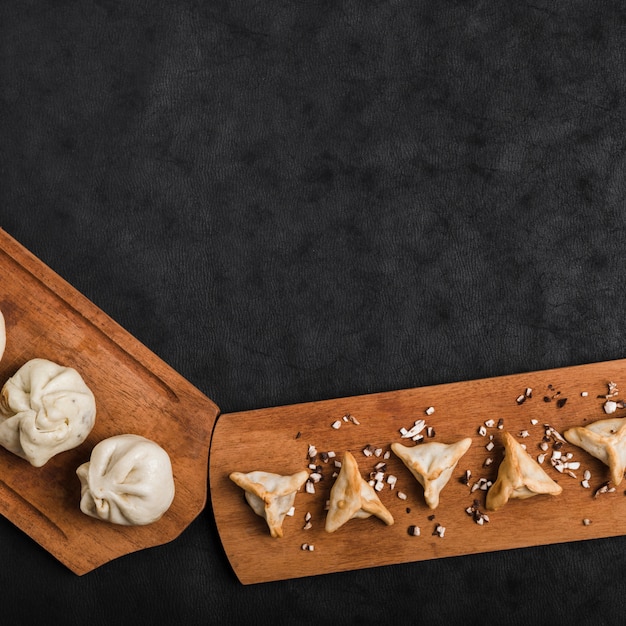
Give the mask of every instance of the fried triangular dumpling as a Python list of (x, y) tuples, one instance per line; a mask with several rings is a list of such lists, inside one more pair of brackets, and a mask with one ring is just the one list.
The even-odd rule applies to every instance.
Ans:
[(294, 504), (296, 493), (308, 479), (309, 474), (305, 469), (292, 475), (282, 475), (261, 471), (255, 471), (248, 473), (234, 472), (230, 474), (229, 478), (245, 491), (245, 498), (255, 513), (265, 519), (269, 528), (271, 536), (275, 538), (283, 536), (282, 524), (285, 517)]
[(609, 467), (612, 482), (617, 486), (621, 483), (626, 467), (626, 418), (610, 418), (597, 421), (585, 426), (571, 428), (564, 432), (564, 437), (571, 443), (583, 449)]
[(389, 525), (393, 524), (394, 520), (390, 512), (385, 508), (374, 489), (361, 477), (356, 460), (350, 452), (346, 451), (343, 457), (341, 470), (331, 490), (329, 508), (326, 519), (325, 530), (330, 533), (334, 532), (349, 520), (355, 518), (366, 518), (374, 515)]
[(465, 438), (455, 443), (447, 444), (436, 442), (429, 442), (410, 447), (397, 443), (391, 443), (391, 450), (398, 456), (424, 489), (425, 502), (429, 508), (434, 509), (438, 506), (441, 492), (449, 480), (460, 458), (467, 452), (472, 442), (471, 438)]
[(526, 451), (518, 441), (508, 432), (503, 432), (504, 458), (499, 466), (497, 479), (489, 489), (486, 499), (486, 508), (493, 511), (498, 509), (507, 503), (509, 499), (523, 499), (542, 494), (557, 495), (562, 492), (562, 487), (552, 480), (544, 470)]

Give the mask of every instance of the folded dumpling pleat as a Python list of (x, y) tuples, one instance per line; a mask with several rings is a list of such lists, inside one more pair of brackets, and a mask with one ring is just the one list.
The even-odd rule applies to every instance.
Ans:
[(343, 457), (341, 469), (331, 490), (330, 495), (329, 509), (326, 517), (325, 530), (330, 533), (335, 531), (348, 521), (355, 518), (368, 518), (373, 514), (388, 525), (392, 525), (394, 520), (391, 514), (381, 502), (375, 490), (361, 477), (356, 460), (350, 452), (346, 451)]
[(472, 442), (471, 438), (465, 438), (455, 443), (447, 444), (436, 442), (429, 442), (410, 447), (397, 443), (391, 443), (391, 449), (402, 461), (422, 486), (424, 490), (424, 499), (429, 508), (433, 509), (438, 506), (441, 492), (449, 480), (461, 457), (467, 452)]
[(6, 328), (5, 321), (1, 310), (0, 312), (0, 359), (1, 361), (6, 345)]
[(308, 478), (309, 474), (305, 469), (291, 475), (281, 475), (274, 473), (262, 471), (255, 471), (247, 473), (235, 472), (230, 474), (229, 478), (245, 491), (245, 498), (255, 513), (265, 519), (272, 537), (279, 538), (283, 536), (283, 531), (282, 527), (284, 519), (294, 503), (296, 494)]
[(76, 472), (81, 483), (81, 495), (80, 508), (86, 515), (109, 522), (122, 525), (146, 525), (157, 521), (168, 510), (174, 499), (175, 487), (171, 462), (168, 453), (154, 441), (135, 434), (122, 434), (102, 440), (93, 449), (89, 461), (78, 467)]
[(40, 467), (56, 454), (76, 447), (84, 441), (95, 424), (96, 410), (95, 397), (80, 375), (75, 369), (63, 366), (42, 358), (35, 358), (25, 363), (3, 386), (0, 395), (0, 445), (15, 454), (27, 460), (35, 467)]
[(583, 449), (609, 467), (611, 479), (615, 485), (619, 485), (623, 478), (626, 467), (626, 418), (610, 418), (597, 421), (583, 427), (574, 427), (564, 431), (564, 437), (571, 443)]
[(498, 509), (507, 503), (509, 499), (523, 499), (542, 494), (557, 495), (562, 492), (562, 487), (550, 478), (544, 470), (526, 451), (518, 441), (508, 432), (503, 432), (504, 457), (499, 467), (497, 479), (487, 492), (486, 503), (486, 508), (493, 511)]

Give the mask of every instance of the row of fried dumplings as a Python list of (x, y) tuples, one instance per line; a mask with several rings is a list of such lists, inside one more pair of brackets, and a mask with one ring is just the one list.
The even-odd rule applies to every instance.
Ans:
[[(562, 492), (562, 487), (551, 478), (541, 466), (511, 434), (503, 431), (504, 455), (495, 481), (486, 494), (486, 508), (491, 511), (499, 509), (511, 499), (524, 499), (542, 494), (556, 496)], [(361, 476), (354, 456), (347, 450), (343, 457), (340, 471), (331, 489), (325, 525), (325, 531), (332, 533), (351, 519), (366, 518), (374, 515), (388, 525), (394, 524), (393, 516), (382, 503), (373, 487)], [(471, 446), (472, 441), (469, 437), (450, 444), (437, 442), (419, 443), (412, 447), (392, 442), (391, 448), (423, 488), (424, 501), (431, 510), (439, 506), (440, 494), (449, 481), (459, 461)], [(247, 473), (235, 472), (230, 474), (229, 478), (245, 491), (245, 498), (255, 513), (266, 520), (272, 537), (283, 537), (282, 524), (294, 502), (296, 494), (308, 479), (308, 472), (304, 470), (287, 476), (261, 471)], [(622, 481), (626, 465), (626, 418), (601, 419), (588, 425), (570, 428), (563, 433), (567, 441), (581, 448), (608, 466), (612, 482), (617, 486)]]
[[(36, 358), (28, 361), (4, 383), (0, 392), (0, 446), (38, 468), (46, 464), (53, 456), (77, 447), (84, 442), (94, 427), (96, 418), (96, 403), (94, 395), (77, 371), (42, 358)], [(157, 521), (169, 509), (174, 497), (174, 481), (170, 458), (166, 451), (153, 441), (136, 434), (121, 434), (102, 440), (94, 446), (89, 460), (78, 467), (76, 472), (81, 485), (80, 510), (88, 516), (121, 525), (145, 525)], [(7, 340), (5, 320), (0, 310), (0, 360), (3, 355)]]

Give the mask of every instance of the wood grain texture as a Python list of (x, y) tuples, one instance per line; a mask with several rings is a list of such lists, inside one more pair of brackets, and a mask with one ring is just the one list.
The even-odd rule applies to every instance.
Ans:
[[(626, 481), (613, 492), (594, 497), (594, 491), (610, 478), (606, 466), (569, 443), (560, 450), (582, 464), (574, 477), (557, 472), (546, 459), (543, 468), (564, 488), (561, 495), (509, 501), (501, 510), (488, 512), (490, 521), (480, 527), (465, 511), (478, 498), (483, 513), (486, 491), (471, 491), (471, 487), (480, 477), (494, 481), (502, 457), (501, 430), (488, 427), (486, 437), (477, 432), (487, 419), (502, 420), (505, 428), (527, 446), (528, 452), (536, 459), (547, 423), (561, 433), (568, 427), (606, 418), (601, 398), (611, 380), (626, 391), (626, 359), (571, 367), (332, 400), (221, 415), (216, 425), (211, 444), (209, 476), (213, 510), (226, 555), (241, 583), (248, 584), (349, 570), (476, 553), (620, 535), (626, 533)], [(386, 526), (375, 517), (351, 520), (333, 534), (324, 532), (325, 506), (334, 480), (331, 466), (321, 462), (323, 478), (312, 495), (301, 489), (295, 498), (296, 515), (285, 519), (283, 539), (271, 539), (263, 518), (256, 516), (244, 501), (241, 490), (227, 478), (231, 471), (263, 470), (287, 474), (306, 468), (309, 443), (320, 451), (335, 451), (339, 459), (346, 449), (355, 455), (363, 477), (367, 478), (380, 458), (363, 456), (363, 448), (369, 445), (388, 450), (393, 441), (414, 445), (400, 438), (399, 428), (410, 428), (417, 419), (423, 419), (436, 430), (432, 441), (450, 443), (468, 435), (473, 441), (470, 449), (460, 461), (435, 510), (428, 509), (423, 500), (423, 490), (392, 452), (386, 471), (399, 477), (394, 491), (386, 486), (379, 497), (395, 518), (394, 526)], [(330, 425), (347, 414), (355, 416), (361, 425), (345, 423), (336, 431)], [(589, 490), (581, 486), (584, 469), (592, 471)], [(520, 405), (516, 400), (528, 388), (533, 388), (533, 395)], [(311, 512), (313, 528), (303, 530), (305, 513)], [(412, 524), (421, 528), (421, 536), (409, 536), (407, 530)], [(462, 484), (461, 479), (468, 468), (472, 474), (469, 485)], [(438, 523), (446, 528), (443, 538), (433, 534)], [(485, 447), (491, 434), (496, 447), (489, 453)], [(313, 544), (314, 552), (301, 550), (302, 543)], [(424, 411), (432, 405), (436, 412), (429, 417)], [(407, 501), (398, 498), (398, 490), (407, 493)], [(491, 466), (483, 467), (488, 456), (495, 460)], [(614, 416), (626, 416), (626, 410), (618, 411)], [(526, 429), (528, 438), (518, 437)]]
[[(95, 395), (97, 408), (96, 424), (86, 442), (76, 449), (59, 454), (40, 469), (0, 448), (0, 513), (13, 522), (76, 574), (84, 574), (114, 558), (175, 539), (203, 509), (206, 502), (208, 457), (210, 435), (218, 413), (216, 405), (5, 232), (0, 229), (0, 308), (6, 320), (7, 346), (0, 367), (1, 384), (29, 359), (40, 357), (77, 369)], [(172, 506), (158, 522), (143, 527), (122, 527), (87, 517), (79, 509), (80, 483), (74, 470), (88, 459), (92, 449), (102, 439), (122, 433), (136, 433), (154, 440), (168, 452), (172, 462), (176, 491)]]

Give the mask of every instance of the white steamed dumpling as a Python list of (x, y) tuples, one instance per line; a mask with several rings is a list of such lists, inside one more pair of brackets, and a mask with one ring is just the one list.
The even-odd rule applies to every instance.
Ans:
[(94, 426), (96, 414), (95, 396), (75, 369), (59, 365), (46, 359), (36, 358), (25, 363), (3, 386), (0, 395), (0, 445), (18, 456), (27, 460), (35, 467), (41, 467), (51, 458), (61, 452), (75, 448), (84, 441)]
[(100, 442), (93, 449), (90, 461), (83, 464), (76, 470), (81, 483), (81, 497), (80, 508), (85, 515), (122, 525), (145, 525), (157, 521), (169, 508), (173, 500), (175, 490), (171, 462), (168, 453), (155, 442), (141, 436), (132, 434), (124, 434), (111, 437)]

